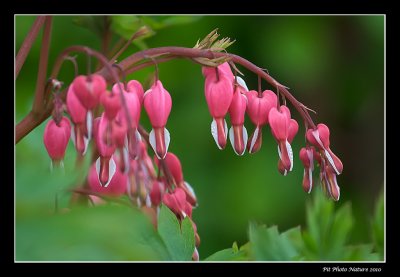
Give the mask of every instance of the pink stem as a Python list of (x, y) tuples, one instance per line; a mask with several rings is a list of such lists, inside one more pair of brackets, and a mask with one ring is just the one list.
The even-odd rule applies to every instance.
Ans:
[(31, 28), (29, 32), (25, 38), (20, 48), (16, 57), (15, 70), (15, 79), (18, 77), (19, 73), (34, 42), (41, 28), (45, 21), (45, 16), (40, 16), (38, 17), (37, 17)]

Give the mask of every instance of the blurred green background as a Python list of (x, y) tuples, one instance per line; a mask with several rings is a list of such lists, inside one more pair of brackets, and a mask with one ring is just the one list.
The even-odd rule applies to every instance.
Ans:
[[(140, 43), (133, 44), (120, 59), (144, 47), (177, 46), (193, 47), (197, 40), (202, 38), (215, 28), (219, 28), (220, 37), (229, 37), (237, 41), (227, 50), (245, 58), (264, 68), (281, 83), (289, 87), (296, 98), (317, 112), (313, 117), (314, 121), (326, 123), (331, 129), (331, 148), (341, 159), (344, 165), (344, 172), (337, 178), (341, 189), (341, 200), (334, 205), (340, 206), (347, 202), (351, 202), (355, 218), (354, 230), (351, 240), (357, 244), (371, 240), (369, 226), (378, 194), (382, 190), (384, 181), (384, 16), (203, 16), (194, 18), (181, 18), (171, 24), (155, 29), (155, 34)], [(167, 127), (171, 133), (170, 151), (178, 155), (183, 165), (184, 177), (195, 189), (200, 205), (192, 214), (202, 241), (199, 250), (201, 259), (220, 249), (230, 247), (235, 240), (241, 245), (247, 241), (248, 224), (250, 220), (278, 226), (281, 231), (305, 223), (305, 207), (312, 197), (303, 192), (301, 185), (303, 168), (297, 154), (304, 143), (304, 126), (299, 120), (300, 129), (292, 145), (295, 156), (293, 172), (284, 177), (277, 172), (278, 152), (268, 127), (264, 129), (262, 148), (257, 154), (240, 157), (235, 155), (230, 145), (223, 151), (218, 150), (210, 132), (211, 119), (204, 96), (204, 82), (200, 66), (186, 60), (178, 60), (158, 65), (160, 78), (173, 99), (173, 106)], [(59, 190), (74, 184), (84, 177), (85, 166), (77, 170), (74, 166), (75, 153), (71, 142), (65, 160), (65, 173), (50, 174), (49, 169), (50, 162), (42, 141), (45, 122), (16, 145), (16, 225), (17, 259), (20, 251), (35, 251), (30, 248), (18, 248), (27, 237), (40, 240), (41, 231), (45, 235), (45, 229), (36, 229), (29, 224), (31, 219), (52, 213), (54, 209), (54, 195), (59, 191), (60, 205), (67, 206), (69, 194)], [(59, 52), (71, 45), (85, 45), (100, 50), (101, 42), (95, 32), (81, 25), (74, 23), (72, 16), (55, 16), (54, 20), (49, 62), (50, 70)], [(33, 99), (40, 48), (40, 35), (32, 48), (16, 82), (16, 124), (30, 111)], [(36, 17), (30, 16), (17, 16), (15, 20), (16, 46), (17, 52)], [(73, 68), (71, 64), (65, 63), (59, 78), (67, 84), (73, 79)], [(149, 68), (131, 75), (127, 78), (145, 82), (155, 68)], [(249, 88), (257, 88), (257, 77), (240, 67)], [(78, 56), (81, 73), (85, 73), (85, 57)], [(151, 128), (147, 117), (143, 111), (141, 120), (146, 129)], [(254, 130), (247, 117), (246, 126), (249, 134)], [(294, 118), (298, 120), (299, 116), (289, 103)], [(263, 82), (263, 89), (274, 89)], [(62, 230), (73, 234), (81, 230)], [(114, 34), (113, 43), (119, 39)]]

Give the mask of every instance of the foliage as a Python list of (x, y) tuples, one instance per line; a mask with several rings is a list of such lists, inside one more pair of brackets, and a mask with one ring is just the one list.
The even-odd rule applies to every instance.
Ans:
[(160, 211), (158, 222), (158, 231), (165, 244), (168, 251), (172, 260), (179, 261), (184, 261), (191, 260), (192, 255), (194, 251), (195, 246), (194, 231), (192, 224), (188, 216), (180, 224), (177, 218), (173, 212), (168, 208), (162, 204)]
[[(302, 231), (299, 225), (280, 234), (277, 226), (268, 227), (254, 223), (250, 223), (249, 230), (249, 243), (245, 245), (238, 251), (236, 242), (232, 248), (219, 251), (204, 260), (219, 260), (223, 261), (244, 260), (271, 261), (337, 261), (341, 260), (348, 261), (369, 261), (382, 260), (383, 256), (383, 197), (381, 196), (376, 208), (376, 212), (372, 227), (374, 231), (374, 242), (367, 244), (360, 244), (356, 245), (348, 244), (348, 240), (353, 226), (353, 218), (350, 204), (346, 203), (335, 211), (333, 202), (327, 199), (320, 192), (315, 194), (313, 203), (307, 207), (306, 218), (307, 216), (307, 227)], [(374, 248), (378, 249), (378, 253), (374, 252)]]

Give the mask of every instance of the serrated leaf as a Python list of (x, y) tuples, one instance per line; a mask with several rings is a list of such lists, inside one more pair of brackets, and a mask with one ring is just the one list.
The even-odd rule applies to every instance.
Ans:
[(112, 205), (104, 205), (91, 208), (78, 207), (69, 212), (50, 215), (37, 214), (36, 216), (24, 217), (16, 217), (16, 260), (34, 260), (71, 261), (78, 260), (82, 261), (97, 260), (123, 261), (128, 260), (165, 260), (170, 258), (164, 244), (147, 217), (137, 210), (129, 207)]
[(331, 226), (330, 231), (327, 235), (326, 239), (327, 241), (327, 252), (330, 254), (326, 256), (328, 256), (332, 259), (336, 259), (340, 258), (343, 251), (343, 247), (344, 247), (348, 239), (351, 229), (353, 225), (353, 220), (351, 211), (351, 207), (350, 203), (345, 203), (334, 215), (334, 219)]
[(373, 248), (373, 244), (362, 244), (364, 245), (348, 246), (346, 248), (345, 255), (342, 259), (342, 260), (351, 261), (376, 261), (381, 260), (378, 253), (374, 253), (372, 252)]
[(204, 260), (207, 261), (244, 261), (248, 260), (247, 256), (245, 252), (246, 251), (235, 251), (234, 249), (230, 248), (222, 250), (221, 250), (211, 255)]
[(207, 261), (243, 261), (248, 260), (248, 252), (246, 252), (245, 248), (242, 249), (243, 246), (239, 249), (237, 242), (235, 241), (232, 246), (232, 248), (221, 250), (211, 255), (204, 260)]
[(302, 249), (304, 249), (304, 242), (303, 240), (300, 226), (297, 226), (297, 227), (289, 229), (281, 234), (281, 237), (290, 241), (297, 250), (299, 254), (293, 258), (296, 260), (302, 260), (303, 258), (301, 254), (300, 254)]
[(252, 254), (256, 260), (279, 261), (292, 260), (298, 256), (298, 252), (292, 242), (288, 238), (288, 236), (281, 236), (278, 231), (277, 226), (273, 226), (267, 229), (265, 226), (258, 226), (252, 222), (249, 229), (249, 238), (251, 246), (251, 250)]
[(162, 205), (160, 211), (158, 221), (158, 232), (163, 240), (170, 255), (172, 260), (177, 261), (190, 261), (194, 252), (195, 245), (194, 230), (191, 221), (187, 216), (180, 224), (177, 218), (173, 212), (166, 206)]
[(305, 247), (302, 251), (307, 260), (343, 260), (343, 258), (346, 254), (346, 246), (353, 224), (353, 220), (350, 203), (346, 203), (335, 212), (333, 201), (327, 198), (319, 191), (314, 196), (313, 203), (307, 207), (307, 230), (303, 234), (303, 239)]

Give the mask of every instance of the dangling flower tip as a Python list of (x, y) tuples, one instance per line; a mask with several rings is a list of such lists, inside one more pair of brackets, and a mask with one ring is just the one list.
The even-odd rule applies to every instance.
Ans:
[(232, 147), (234, 151), (238, 156), (242, 156), (245, 152), (248, 139), (247, 129), (243, 126), (232, 126), (229, 131), (229, 137)]
[(115, 162), (111, 156), (111, 158), (99, 157), (96, 161), (95, 166), (98, 177), (98, 179), (102, 187), (108, 187), (111, 181), (115, 174), (116, 170), (116, 166)]
[(226, 147), (226, 142), (228, 133), (228, 129), (227, 124), (224, 118), (217, 118), (213, 120), (211, 124), (211, 132), (214, 139), (219, 149), (222, 150)]
[(247, 145), (248, 152), (251, 154), (258, 152), (260, 150), (262, 143), (262, 135), (261, 128), (257, 127), (256, 128), (248, 140)]
[(164, 159), (167, 153), (170, 141), (170, 135), (169, 131), (165, 128), (155, 128), (154, 130), (153, 128), (149, 134), (149, 142), (153, 149), (158, 159)]

